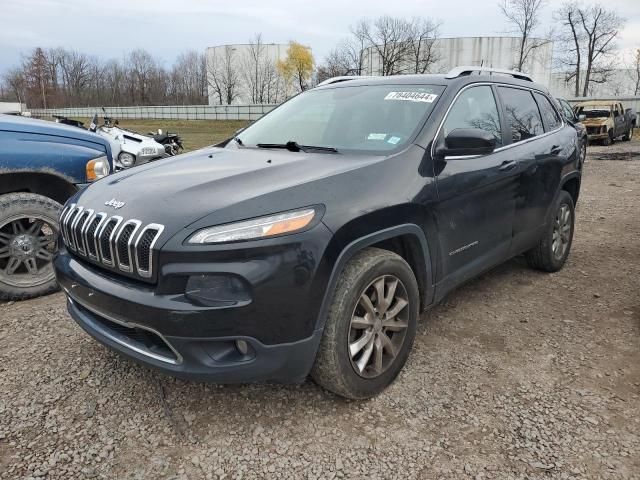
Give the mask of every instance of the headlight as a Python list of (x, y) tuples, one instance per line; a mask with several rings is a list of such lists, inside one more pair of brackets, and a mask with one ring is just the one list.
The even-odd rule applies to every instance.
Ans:
[(265, 238), (274, 236), (299, 231), (309, 225), (316, 215), (316, 210), (312, 208), (307, 209), (292, 211), (229, 224), (205, 228), (198, 231), (187, 241), (191, 244), (199, 244), (218, 243), (242, 240)]
[(102, 156), (89, 161), (86, 165), (86, 173), (87, 181), (91, 182), (104, 177), (108, 175), (110, 170), (108, 159), (106, 156)]
[(128, 168), (132, 167), (134, 165), (135, 161), (135, 156), (132, 154), (124, 152), (121, 152), (118, 157), (119, 160), (123, 167)]

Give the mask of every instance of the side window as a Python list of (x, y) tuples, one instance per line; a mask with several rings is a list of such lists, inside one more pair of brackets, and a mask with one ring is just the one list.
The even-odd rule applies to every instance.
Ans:
[(534, 96), (538, 104), (540, 111), (542, 114), (547, 131), (551, 131), (556, 129), (560, 127), (561, 123), (560, 118), (556, 110), (550, 102), (547, 97), (543, 95), (538, 93), (534, 93)]
[(502, 146), (502, 137), (500, 120), (496, 103), (491, 87), (486, 85), (469, 88), (463, 91), (458, 97), (449, 112), (443, 126), (443, 130), (445, 136), (454, 129), (460, 129), (477, 128), (485, 130), (492, 134), (496, 140), (496, 148)]
[(499, 87), (499, 91), (505, 107), (508, 125), (512, 135), (512, 139), (514, 143), (532, 138), (543, 133), (544, 131), (539, 110), (530, 91), (521, 89), (506, 87)]
[(574, 115), (574, 111), (573, 111), (568, 103), (563, 101), (562, 103), (561, 101), (561, 105), (563, 109), (564, 116), (567, 121), (573, 121), (575, 117)]

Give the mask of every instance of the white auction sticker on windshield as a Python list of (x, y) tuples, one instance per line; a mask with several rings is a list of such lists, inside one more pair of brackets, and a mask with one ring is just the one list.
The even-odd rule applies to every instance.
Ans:
[(384, 100), (391, 100), (406, 101), (421, 102), (432, 103), (437, 97), (437, 95), (424, 92), (409, 91), (407, 92), (390, 92), (385, 96)]
[(385, 133), (370, 133), (367, 138), (367, 140), (383, 140), (386, 138), (387, 134)]

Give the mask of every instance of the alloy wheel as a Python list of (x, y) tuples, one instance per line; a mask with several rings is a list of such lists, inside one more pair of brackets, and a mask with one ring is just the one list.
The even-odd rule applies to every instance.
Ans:
[(552, 240), (552, 251), (555, 258), (559, 260), (563, 258), (568, 248), (571, 238), (572, 221), (571, 216), (571, 211), (568, 205), (562, 204), (559, 209), (555, 219)]
[(404, 285), (395, 275), (384, 275), (377, 278), (366, 287), (359, 298), (351, 318), (348, 343), (348, 348), (351, 364), (357, 374), (365, 378), (375, 378), (387, 370), (393, 363), (401, 349), (405, 339), (409, 320), (408, 295)]
[(56, 249), (57, 233), (57, 226), (46, 217), (13, 217), (4, 222), (0, 227), (0, 281), (9, 285), (20, 288), (37, 286), (50, 281), (55, 277), (51, 263)]

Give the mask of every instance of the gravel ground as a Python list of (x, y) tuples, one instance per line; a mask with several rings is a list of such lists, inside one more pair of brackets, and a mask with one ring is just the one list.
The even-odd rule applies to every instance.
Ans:
[(296, 386), (263, 385), (219, 386), (178, 381), (130, 363), (91, 340), (67, 315), (62, 294), (21, 303), (0, 305), (0, 478), (46, 477), (51, 478), (422, 478), (525, 479), (640, 478), (640, 214), (640, 141), (590, 148), (578, 212), (577, 230), (569, 262), (560, 273), (549, 275), (529, 270), (521, 258), (513, 260), (454, 292), (441, 304), (423, 316), (412, 355), (400, 378), (381, 396), (366, 402), (348, 402), (325, 392), (311, 382)]

